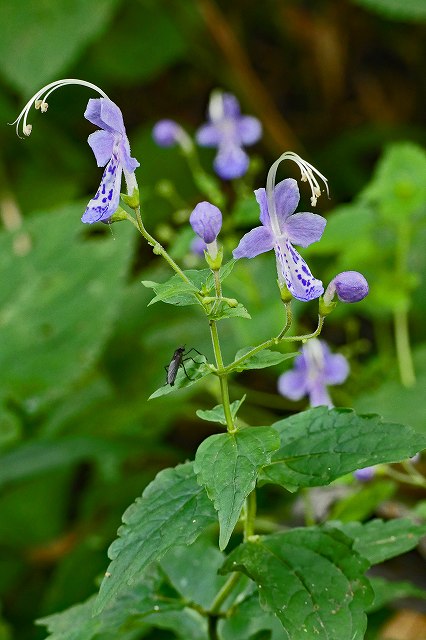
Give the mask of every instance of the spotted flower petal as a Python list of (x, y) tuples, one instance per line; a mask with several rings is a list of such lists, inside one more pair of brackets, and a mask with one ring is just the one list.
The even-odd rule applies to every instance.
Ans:
[(118, 150), (116, 146), (109, 162), (105, 168), (99, 188), (95, 196), (90, 200), (82, 217), (82, 222), (90, 224), (101, 221), (106, 221), (114, 214), (118, 207), (119, 203), (122, 171), (122, 167), (118, 157)]
[(288, 240), (284, 239), (283, 241), (276, 242), (274, 246), (278, 264), (287, 287), (292, 295), (297, 299), (303, 301), (308, 301), (319, 297), (324, 291), (322, 281), (315, 278), (304, 260), (292, 246)]

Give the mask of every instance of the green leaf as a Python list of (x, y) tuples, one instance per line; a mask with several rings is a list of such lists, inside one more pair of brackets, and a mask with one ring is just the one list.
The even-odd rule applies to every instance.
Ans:
[(230, 554), (223, 567), (223, 572), (241, 571), (250, 577), (258, 585), (261, 604), (265, 610), (274, 613), (282, 623), (288, 640), (304, 640), (308, 638), (350, 640), (362, 640), (367, 622), (364, 609), (372, 600), (373, 594), (368, 582), (363, 575), (368, 566), (367, 562), (352, 550), (352, 541), (338, 530), (311, 527), (262, 537), (239, 546)]
[(426, 3), (422, 0), (353, 0), (354, 3), (371, 10), (376, 13), (392, 19), (404, 21), (418, 21), (420, 22), (426, 20)]
[(415, 523), (408, 519), (397, 519), (387, 522), (380, 520), (373, 520), (365, 524), (355, 522), (343, 524), (335, 522), (331, 523), (332, 527), (337, 527), (354, 540), (354, 549), (372, 565), (377, 564), (413, 549), (417, 544), (421, 537), (426, 534), (426, 525), (420, 525)]
[(224, 554), (220, 552), (208, 536), (200, 536), (193, 544), (182, 546), (173, 546), (170, 550), (162, 559), (160, 564), (163, 570), (176, 590), (188, 601), (194, 602), (205, 609), (209, 609), (218, 593), (226, 581), (226, 577), (217, 574), (225, 559)]
[(372, 514), (379, 505), (393, 496), (397, 489), (397, 484), (390, 480), (382, 480), (370, 483), (360, 489), (355, 487), (353, 492), (348, 496), (340, 500), (332, 507), (329, 519), (347, 522), (357, 520), (363, 520)]
[[(183, 608), (182, 610), (168, 611), (152, 614), (143, 620), (156, 628), (169, 629), (181, 640), (208, 640), (207, 619), (196, 611), (190, 608)], [(134, 639), (139, 640), (139, 638)]]
[(416, 586), (409, 582), (403, 581), (389, 581), (381, 577), (377, 577), (371, 576), (369, 580), (374, 592), (374, 599), (372, 603), (368, 608), (368, 614), (378, 610), (400, 598), (415, 597), (415, 598), (426, 599), (426, 591)]
[[(196, 295), (199, 289), (192, 281), (188, 283), (181, 279), (179, 275), (176, 274), (164, 283), (158, 283), (150, 281), (142, 281), (143, 285), (148, 288), (152, 288), (157, 295), (150, 301), (148, 306), (160, 301), (170, 304), (181, 306), (191, 305), (200, 303)], [(193, 273), (197, 273), (195, 270)]]
[(192, 463), (186, 463), (175, 468), (161, 471), (143, 492), (142, 497), (127, 509), (123, 516), (123, 525), (118, 532), (119, 537), (111, 546), (109, 550), (110, 563), (106, 576), (102, 582), (96, 605), (98, 613), (122, 591), (137, 580), (143, 570), (149, 563), (159, 559), (173, 546), (181, 544), (191, 544), (208, 525), (216, 521), (216, 515), (204, 489), (197, 483)]
[(185, 370), (182, 368), (179, 369), (173, 386), (166, 383), (150, 395), (148, 399), (152, 399), (169, 394), (176, 390), (189, 387), (193, 385), (197, 382), (211, 373), (211, 371), (206, 362), (197, 362), (195, 360), (188, 360), (185, 364)]
[(264, 349), (251, 356), (238, 365), (233, 364), (253, 349), (255, 347), (247, 347), (238, 351), (235, 356), (234, 361), (231, 365), (234, 368), (231, 370), (240, 372), (249, 369), (260, 369), (265, 368), (279, 364), (284, 361), (299, 355), (298, 352), (284, 354), (279, 352), (275, 352), (268, 349)]
[(218, 513), (220, 528), (219, 546), (221, 550), (226, 547), (240, 515), (245, 499), (255, 487), (258, 474), (261, 468), (270, 462), (272, 452), (279, 447), (279, 439), (276, 432), (270, 427), (243, 428), (235, 433), (217, 434), (209, 437), (198, 448), (195, 459), (194, 470), (200, 483), (204, 486)]
[(145, 629), (148, 623), (155, 624), (155, 617), (167, 612), (185, 609), (185, 604), (179, 597), (177, 593), (172, 592), (165, 584), (163, 575), (156, 566), (152, 566), (144, 573), (143, 580), (118, 596), (116, 600), (103, 610), (100, 615), (93, 617), (93, 611), (96, 597), (93, 596), (83, 603), (56, 614), (38, 620), (37, 624), (47, 626), (51, 633), (50, 640), (91, 640), (95, 637), (121, 637), (120, 630), (133, 628), (138, 629)]
[[(209, 410), (197, 410), (196, 415), (200, 418), (204, 420), (212, 422), (216, 422), (223, 425), (227, 425), (226, 421), (223, 405), (219, 404), (221, 405), (216, 405), (213, 409)], [(232, 416), (235, 421), (235, 419), (238, 411), (247, 396), (245, 394), (242, 399), (232, 402), (230, 406)]]
[(218, 628), (220, 640), (245, 640), (253, 638), (258, 633), (265, 632), (269, 633), (270, 640), (283, 640), (283, 628), (281, 623), (276, 616), (263, 610), (260, 605), (258, 593), (254, 593), (236, 607), (232, 609), (232, 615), (219, 622)]
[(3, 31), (0, 41), (0, 70), (2, 75), (16, 88), (26, 94), (31, 93), (56, 77), (61, 77), (63, 71), (73, 63), (81, 53), (109, 23), (118, 4), (118, 0), (97, 0), (96, 10), (84, 0), (35, 0), (29, 3), (24, 0), (17, 0), (11, 3), (0, 3), (0, 22)]
[[(426, 174), (426, 152), (420, 147), (412, 143), (405, 142), (392, 144), (387, 148), (379, 161), (372, 180), (360, 196), (376, 203), (381, 214), (391, 222), (400, 223), (401, 210), (405, 211), (405, 217), (409, 217), (421, 211), (425, 214), (426, 186), (424, 178)], [(426, 3), (422, 2), (425, 12), (426, 19)], [(407, 4), (408, 0), (404, 0), (404, 4)]]
[(279, 484), (290, 490), (300, 487), (318, 486), (327, 485), (337, 478), (355, 470), (376, 464), (397, 462), (409, 458), (422, 449), (426, 443), (426, 437), (413, 431), (410, 427), (394, 423), (383, 422), (379, 415), (360, 416), (350, 409), (328, 409), (324, 407), (317, 407), (278, 422), (272, 426), (280, 433), (281, 447), (274, 455), (271, 464), (262, 471), (263, 481)]
[[(28, 401), (28, 411), (36, 411), (42, 402), (64, 394), (93, 364), (113, 328), (120, 307), (124, 279), (132, 260), (134, 232), (130, 225), (118, 226), (114, 240), (108, 230), (94, 237), (86, 236), (79, 219), (85, 207), (75, 205), (31, 216), (17, 232), (0, 232), (0, 271), (2, 275), (2, 285), (0, 291), (0, 387), (2, 395)], [(15, 240), (26, 237), (27, 249), (23, 254), (15, 253)]]

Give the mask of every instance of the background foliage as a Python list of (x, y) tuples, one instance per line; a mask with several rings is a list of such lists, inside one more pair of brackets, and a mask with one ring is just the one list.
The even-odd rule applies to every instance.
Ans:
[[(286, 148), (301, 152), (329, 178), (332, 199), (318, 204), (329, 220), (323, 242), (309, 249), (310, 260), (330, 278), (342, 268), (359, 268), (371, 282), (371, 294), (355, 311), (341, 308), (327, 321), (324, 336), (350, 359), (352, 376), (333, 396), (336, 405), (351, 406), (426, 431), (422, 391), (426, 382), (425, 305), (425, 234), (426, 193), (424, 48), (425, 3), (420, 0), (384, 0), (227, 2), (162, 0), (32, 0), (0, 1), (0, 122), (12, 122), (34, 90), (59, 77), (81, 77), (100, 85), (122, 108), (134, 156), (140, 160), (144, 220), (191, 267), (196, 259), (187, 252), (191, 235), (180, 226), (184, 211), (202, 199), (178, 150), (157, 149), (150, 137), (153, 123), (164, 116), (176, 119), (191, 132), (202, 122), (210, 90), (218, 86), (236, 93), (246, 112), (257, 115), (264, 125), (265, 137), (256, 149), (258, 174), (251, 176), (254, 187), (262, 186), (268, 165)], [(87, 230), (78, 220), (100, 176), (85, 140), (94, 128), (81, 117), (88, 98), (86, 89), (67, 87), (52, 98), (48, 115), (32, 114), (33, 132), (29, 140), (18, 141), (12, 128), (0, 127), (0, 201), (2, 225), (0, 236), (0, 600), (4, 619), (0, 624), (0, 639), (45, 637), (32, 621), (88, 598), (106, 567), (106, 551), (125, 509), (159, 470), (193, 457), (196, 446), (216, 428), (195, 415), (195, 408), (210, 409), (217, 401), (217, 388), (210, 382), (147, 402), (148, 396), (165, 381), (163, 368), (178, 344), (190, 344), (209, 357), (208, 337), (202, 320), (192, 306), (179, 309), (158, 305), (146, 306), (152, 295), (140, 280), (164, 280), (168, 274), (126, 225)], [(226, 280), (255, 319), (221, 323), (225, 356), (277, 331), (271, 300), (276, 299), (273, 261), (266, 259), (243, 265)], [(251, 370), (234, 379), (233, 399), (252, 389), (240, 412), (254, 424), (268, 424), (302, 408), (276, 395), (276, 376), (286, 368), (286, 362), (269, 371)], [(357, 494), (346, 494), (334, 509), (338, 519), (387, 514), (383, 501), (393, 497), (393, 509), (411, 510), (421, 493), (380, 478)], [(409, 316), (416, 380), (401, 385), (393, 334), (401, 314)], [(237, 187), (223, 184), (239, 237), (258, 215), (249, 196), (243, 203)], [(286, 494), (266, 489), (262, 500), (275, 499), (277, 519), (297, 523), (297, 502)], [(391, 611), (383, 609), (371, 615), (369, 637), (374, 639)], [(419, 577), (408, 560), (405, 568), (388, 567), (399, 579)], [(164, 638), (172, 637), (173, 622), (164, 618)], [(201, 159), (209, 171), (213, 155), (206, 150)], [(237, 638), (237, 631), (223, 629), (224, 637)]]

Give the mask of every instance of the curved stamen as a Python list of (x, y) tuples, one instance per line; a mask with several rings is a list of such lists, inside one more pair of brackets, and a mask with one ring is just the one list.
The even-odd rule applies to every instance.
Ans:
[(276, 176), (278, 168), (281, 162), (285, 160), (291, 160), (297, 164), (301, 172), (301, 177), (302, 181), (307, 181), (310, 187), (312, 195), (311, 198), (311, 205), (315, 206), (318, 198), (321, 194), (321, 190), (316, 175), (324, 182), (328, 197), (329, 195), (328, 182), (324, 175), (319, 172), (313, 165), (303, 159), (297, 154), (288, 150), (282, 154), (272, 165), (268, 173), (266, 187), (267, 200), (268, 204), (268, 209), (272, 226), (276, 235), (281, 234), (276, 209), (275, 196), (274, 192)]
[(69, 79), (64, 79), (53, 82), (45, 86), (32, 96), (14, 122), (8, 124), (15, 125), (16, 123), (16, 132), (19, 138), (19, 127), (22, 120), (22, 132), (27, 136), (31, 134), (32, 125), (28, 124), (27, 121), (28, 113), (33, 105), (44, 113), (47, 109), (47, 97), (57, 89), (67, 85), (75, 84), (85, 86), (94, 90), (99, 93), (102, 97), (109, 99), (105, 92), (94, 84), (87, 81), (71, 78)]

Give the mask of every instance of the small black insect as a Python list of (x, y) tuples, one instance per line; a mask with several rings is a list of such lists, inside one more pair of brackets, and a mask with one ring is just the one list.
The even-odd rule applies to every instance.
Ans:
[(189, 380), (193, 380), (188, 374), (185, 368), (184, 362), (188, 360), (196, 361), (191, 357), (187, 357), (191, 351), (196, 351), (199, 355), (203, 355), (196, 349), (192, 347), (187, 353), (184, 346), (177, 348), (174, 353), (171, 360), (169, 365), (165, 367), (166, 373), (166, 384), (169, 384), (170, 386), (174, 386), (177, 374), (180, 367), (182, 367), (186, 376)]

